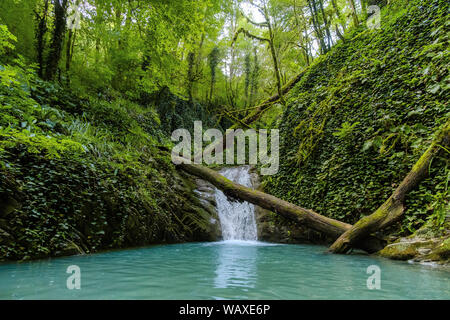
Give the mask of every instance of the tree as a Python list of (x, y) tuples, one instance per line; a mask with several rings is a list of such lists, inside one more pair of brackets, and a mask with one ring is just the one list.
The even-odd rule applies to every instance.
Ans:
[(189, 101), (192, 102), (193, 100), (193, 88), (196, 77), (194, 70), (195, 56), (194, 52), (189, 52), (187, 57), (188, 65), (187, 76), (186, 87), (186, 91), (189, 98)]
[(54, 26), (52, 38), (49, 53), (47, 57), (45, 76), (46, 80), (51, 80), (55, 77), (62, 52), (66, 28), (66, 22), (67, 0), (53, 0), (54, 12)]
[(214, 86), (216, 82), (216, 69), (219, 63), (220, 59), (220, 51), (219, 49), (216, 45), (212, 50), (208, 56), (209, 65), (210, 69), (211, 77), (210, 87), (209, 98), (209, 103), (211, 103), (213, 95), (214, 90)]
[(249, 93), (251, 74), (251, 62), (250, 53), (246, 53), (245, 58), (245, 66), (244, 70), (245, 74), (245, 83), (244, 87), (245, 103), (245, 107), (249, 106), (248, 105), (249, 99)]
[(294, 16), (296, 27), (298, 31), (299, 39), (298, 45), (301, 49), (303, 53), (305, 61), (307, 66), (309, 66), (310, 62), (310, 45), (308, 32), (308, 28), (305, 17), (303, 13), (303, 10), (300, 9), (302, 21), (301, 23), (300, 20), (298, 16), (298, 11), (297, 2), (298, 1), (294, 0), (293, 3)]
[(256, 47), (254, 47), (254, 48), (253, 69), (252, 69), (250, 77), (250, 87), (249, 106), (253, 106), (253, 103), (257, 93), (259, 86), (260, 67), (258, 57), (258, 52)]
[(313, 27), (316, 33), (320, 48), (322, 53), (326, 53), (329, 49), (329, 43), (328, 41), (328, 46), (325, 41), (325, 37), (319, 20), (319, 15), (317, 7), (316, 2), (315, 0), (308, 0), (309, 9), (310, 9), (311, 16)]
[(282, 88), (282, 84), (280, 71), (278, 58), (276, 53), (274, 41), (275, 41), (275, 36), (271, 20), (266, 2), (264, 2), (261, 6), (253, 2), (252, 3), (264, 17), (265, 21), (261, 23), (256, 23), (246, 16), (246, 20), (253, 25), (259, 28), (266, 28), (268, 32), (268, 37), (259, 36), (253, 34), (243, 27), (237, 30), (233, 38), (233, 44), (241, 33), (247, 37), (258, 41), (267, 43), (271, 54), (274, 68), (274, 72), (276, 80), (277, 91), (280, 97), (280, 101), (285, 104), (281, 88)]
[(353, 0), (348, 0), (351, 10), (353, 20), (353, 24), (356, 26), (359, 25), (359, 21), (356, 9), (355, 1)]
[(44, 57), (45, 41), (45, 37), (47, 30), (47, 22), (49, 6), (49, 0), (45, 0), (41, 10), (39, 7), (35, 10), (36, 28), (36, 49), (37, 53), (38, 71), (38, 75), (42, 78), (44, 74)]
[(80, 18), (79, 14), (80, 13), (75, 11), (76, 6), (80, 5), (78, 0), (74, 3), (74, 7), (72, 7), (72, 11), (68, 13), (68, 23), (70, 27), (69, 26), (68, 36), (66, 44), (66, 71), (67, 73), (70, 69), (70, 65), (72, 60), (74, 47), (76, 38), (76, 32), (77, 24), (79, 23), (78, 19)]
[(365, 238), (372, 233), (387, 227), (398, 221), (404, 212), (404, 204), (405, 198), (409, 191), (416, 187), (427, 174), (431, 162), (437, 154), (445, 150), (447, 152), (446, 148), (450, 145), (450, 120), (446, 120), (448, 121), (436, 132), (434, 140), (429, 147), (416, 163), (410, 171), (388, 199), (372, 214), (361, 219), (334, 242), (329, 250), (334, 253), (347, 253), (359, 241)]

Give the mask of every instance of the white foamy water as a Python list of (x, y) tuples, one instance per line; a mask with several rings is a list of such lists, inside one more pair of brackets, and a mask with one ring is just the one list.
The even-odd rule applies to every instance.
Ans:
[[(216, 189), (216, 199), (218, 212), (221, 225), (223, 240), (238, 240), (257, 241), (257, 229), (254, 211), (254, 205), (247, 202), (242, 202), (232, 201), (226, 197), (222, 191)], [(251, 188), (252, 185), (248, 166), (241, 166), (243, 167), (227, 168), (220, 171), (221, 174), (234, 182)]]

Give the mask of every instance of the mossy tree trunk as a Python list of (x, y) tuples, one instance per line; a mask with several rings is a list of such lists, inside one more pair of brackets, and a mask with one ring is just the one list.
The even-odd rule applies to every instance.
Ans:
[(358, 26), (359, 25), (359, 21), (356, 9), (355, 1), (353, 0), (349, 0), (350, 7), (351, 7), (353, 22), (354, 26)]
[(208, 181), (221, 190), (229, 197), (249, 202), (276, 213), (300, 225), (304, 225), (322, 233), (336, 240), (330, 248), (332, 253), (346, 253), (352, 248), (359, 248), (371, 253), (381, 250), (383, 246), (382, 241), (372, 236), (373, 232), (387, 227), (398, 221), (404, 211), (403, 203), (406, 195), (411, 190), (427, 175), (427, 171), (433, 158), (450, 144), (450, 119), (446, 124), (441, 128), (430, 146), (413, 167), (388, 200), (384, 203), (371, 215), (360, 220), (353, 226), (346, 223), (323, 216), (309, 209), (303, 208), (260, 191), (254, 190), (230, 181), (215, 171), (200, 165), (187, 163), (181, 160), (179, 167), (189, 173)]
[(444, 126), (440, 129), (431, 145), (416, 163), (411, 170), (389, 198), (372, 214), (361, 219), (350, 229), (340, 236), (330, 247), (330, 251), (334, 253), (347, 253), (356, 244), (375, 231), (383, 229), (398, 221), (403, 214), (404, 210), (403, 204), (406, 195), (411, 190), (427, 175), (429, 166), (432, 160), (438, 153), (449, 145), (450, 137), (450, 120), (448, 120)]
[(62, 50), (66, 29), (67, 0), (62, 0), (61, 2), (59, 1), (53, 1), (54, 9), (54, 13), (55, 17), (53, 22), (54, 26), (52, 41), (47, 58), (47, 65), (45, 71), (45, 80), (53, 80), (55, 76), (58, 69), (58, 65), (61, 58)]
[(45, 39), (45, 35), (47, 31), (47, 21), (49, 12), (49, 0), (45, 0), (42, 11), (42, 14), (39, 13), (37, 8), (35, 11), (35, 17), (37, 24), (36, 31), (35, 29), (36, 37), (36, 48), (37, 54), (38, 70), (38, 74), (41, 79), (44, 75), (44, 59)]
[[(220, 174), (213, 170), (200, 165), (183, 163), (177, 166), (187, 172), (211, 183), (229, 197), (240, 200), (249, 202), (276, 213), (277, 214), (300, 225), (309, 227), (326, 235), (333, 239), (337, 238), (346, 231), (350, 229), (352, 225), (323, 216), (311, 210), (300, 207), (266, 193), (249, 188), (233, 182), (224, 177)], [(356, 246), (370, 253), (380, 250), (384, 247), (384, 242), (374, 237), (370, 237)]]

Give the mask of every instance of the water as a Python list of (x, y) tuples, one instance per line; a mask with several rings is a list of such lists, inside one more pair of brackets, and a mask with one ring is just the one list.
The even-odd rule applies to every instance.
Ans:
[[(348, 256), (327, 254), (323, 246), (299, 245), (276, 245), (258, 242), (236, 241), (164, 245), (138, 249), (115, 251), (91, 255), (66, 257), (23, 263), (0, 264), (0, 299), (450, 299), (450, 272), (427, 266), (415, 265), (367, 256)], [(81, 270), (81, 290), (67, 290), (66, 282), (69, 275), (66, 271), (69, 265), (78, 265)], [(378, 265), (381, 269), (381, 290), (368, 290), (366, 283), (369, 276), (366, 271), (369, 265)]]
[[(254, 212), (254, 205), (247, 202), (240, 202), (228, 200), (225, 194), (216, 188), (216, 199), (218, 212), (221, 225), (223, 240), (257, 240), (257, 229)], [(231, 180), (247, 187), (252, 187), (252, 185), (248, 166), (241, 166), (243, 167), (227, 168), (220, 171), (222, 175)]]
[[(325, 247), (308, 245), (286, 245), (258, 242), (253, 204), (230, 202), (221, 191), (216, 192), (220, 220), (225, 241), (209, 243), (194, 243), (159, 246), (29, 262), (0, 264), (0, 299), (450, 299), (450, 272), (426, 266), (415, 265), (362, 255), (347, 256), (327, 254)], [(234, 181), (250, 187), (251, 183), (247, 167), (224, 169), (223, 174)], [(381, 271), (381, 290), (369, 290), (367, 286), (367, 267), (377, 265)], [(68, 266), (79, 266), (81, 273), (81, 288), (72, 290), (67, 289), (67, 279), (72, 275), (66, 273)]]

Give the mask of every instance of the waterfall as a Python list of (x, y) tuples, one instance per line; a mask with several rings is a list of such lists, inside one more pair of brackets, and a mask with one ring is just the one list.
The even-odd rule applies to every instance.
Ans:
[[(217, 206), (222, 232), (223, 240), (257, 240), (257, 229), (254, 211), (254, 205), (247, 202), (230, 201), (221, 190), (216, 189), (215, 197), (216, 197)], [(226, 168), (220, 171), (221, 174), (234, 182), (251, 188), (252, 186), (249, 170), (249, 166), (240, 166), (242, 167)]]

